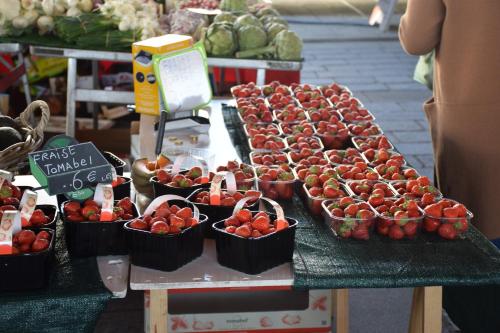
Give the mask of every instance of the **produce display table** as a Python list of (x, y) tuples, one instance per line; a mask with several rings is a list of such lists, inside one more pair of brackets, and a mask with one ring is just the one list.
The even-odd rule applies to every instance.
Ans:
[[(58, 220), (55, 254), (52, 271), (46, 289), (21, 292), (0, 293), (0, 332), (92, 332), (99, 315), (104, 309), (108, 300), (113, 297), (125, 297), (127, 289), (129, 265), (127, 256), (117, 256), (80, 258), (70, 258), (66, 248), (62, 222)], [(17, 176), (14, 183), (19, 186), (39, 186), (33, 176)], [(39, 203), (57, 205), (55, 196), (49, 197), (44, 190), (38, 192)]]
[[(128, 52), (117, 52), (73, 49), (61, 47), (51, 47), (32, 45), (30, 49), (31, 54), (36, 56), (57, 57), (68, 58), (67, 87), (67, 107), (66, 134), (72, 136), (75, 134), (75, 107), (77, 101), (108, 103), (130, 104), (134, 104), (134, 92), (100, 90), (94, 89), (77, 89), (76, 86), (77, 72), (76, 74), (78, 60), (106, 61), (111, 61), (132, 62), (132, 55)], [(212, 67), (246, 69), (257, 69), (257, 84), (264, 84), (267, 69), (293, 71), (300, 71), (303, 63), (297, 62), (266, 60), (255, 60), (224, 58), (208, 58), (208, 65)]]
[[(448, 241), (425, 235), (410, 241), (392, 241), (374, 236), (368, 241), (342, 240), (334, 236), (321, 220), (311, 216), (297, 197), (291, 202), (282, 202), (286, 215), (297, 219), (299, 223), (296, 234), (292, 287), (311, 289), (334, 289), (336, 328), (337, 332), (348, 332), (348, 297), (347, 288), (370, 288), (377, 287), (392, 288), (415, 287), (409, 332), (441, 332), (442, 286), (500, 284), (500, 253), (473, 226), (460, 240)], [(285, 266), (260, 274), (257, 278), (223, 268), (217, 264), (209, 240), (203, 256), (175, 272), (168, 273), (131, 266), (131, 289), (150, 290), (150, 327), (159, 332), (166, 332), (167, 302), (168, 289), (200, 289), (213, 288), (290, 286), (289, 277), (276, 273)], [(248, 162), (248, 147), (233, 108), (225, 108), (223, 115), (233, 143), (244, 162)], [(219, 134), (227, 129), (217, 121), (218, 117), (213, 117), (212, 122)], [(214, 116), (222, 111), (215, 107), (211, 110)], [(228, 271), (232, 273), (225, 275), (220, 274)]]

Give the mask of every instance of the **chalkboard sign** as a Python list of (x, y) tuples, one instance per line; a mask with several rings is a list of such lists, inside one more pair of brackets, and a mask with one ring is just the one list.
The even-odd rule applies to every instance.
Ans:
[(87, 142), (74, 145), (34, 152), (29, 154), (29, 159), (31, 171), (42, 187), (45, 188), (49, 195), (78, 191), (91, 187), (95, 187), (97, 183), (112, 183), (112, 167), (103, 156), (91, 142)]

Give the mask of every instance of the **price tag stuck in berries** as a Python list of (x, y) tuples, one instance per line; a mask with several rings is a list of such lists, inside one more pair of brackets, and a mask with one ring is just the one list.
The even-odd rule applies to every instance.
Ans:
[(0, 255), (5, 254), (12, 254), (12, 249), (13, 238), (12, 240), (14, 234), (21, 230), (21, 224), (20, 211), (8, 210), (4, 211), (0, 223)]
[(113, 178), (112, 173), (112, 167), (92, 142), (87, 142), (63, 147), (50, 149), (34, 152), (29, 154), (29, 159), (31, 171), (33, 175), (44, 189), (51, 195), (63, 193), (80, 191), (84, 189), (93, 187), (100, 183), (111, 183)]
[(13, 176), (11, 172), (3, 170), (0, 170), (0, 189), (5, 181), (11, 182), (13, 178)]

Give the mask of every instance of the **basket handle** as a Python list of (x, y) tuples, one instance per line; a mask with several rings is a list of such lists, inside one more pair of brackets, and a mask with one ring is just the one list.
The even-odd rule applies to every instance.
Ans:
[(229, 171), (221, 171), (216, 173), (212, 180), (210, 188), (210, 205), (220, 206), (220, 202), (222, 182), (225, 178), (226, 182), (227, 193), (233, 194), (237, 192), (237, 186), (234, 174)]
[(50, 110), (48, 105), (45, 101), (37, 100), (29, 104), (25, 110), (19, 115), (19, 120), (22, 125), (26, 127), (32, 127), (30, 120), (34, 114), (39, 108), (41, 112), (41, 117), (39, 123), (33, 129), (38, 137), (43, 137), (43, 133), (48, 123), (50, 116)]
[[(284, 229), (286, 224), (286, 219), (285, 217), (283, 208), (275, 201), (271, 199), (265, 197), (261, 197), (260, 199), (266, 201), (271, 204), (275, 212), (277, 217), (277, 221), (276, 230), (278, 231)], [(234, 208), (233, 212), (233, 216), (237, 214), (243, 208), (247, 201), (251, 199), (256, 199), (253, 197), (246, 197), (237, 202), (237, 203)]]

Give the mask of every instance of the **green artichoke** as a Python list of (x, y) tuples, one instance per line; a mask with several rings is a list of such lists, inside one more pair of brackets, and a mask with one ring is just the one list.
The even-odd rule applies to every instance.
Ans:
[(275, 59), (287, 61), (299, 61), (302, 57), (301, 55), (303, 44), (300, 38), (295, 32), (284, 30), (277, 34), (271, 44), (265, 47), (252, 49), (244, 51), (236, 52), (236, 58), (251, 58), (258, 57), (262, 55), (269, 54)]
[(264, 25), (266, 25), (272, 23), (279, 23), (285, 25), (287, 28), (288, 26), (288, 22), (284, 19), (281, 17), (269, 15), (267, 15), (259, 18), (260, 22)]
[(233, 33), (232, 25), (227, 23), (221, 22), (223, 23), (214, 23), (208, 27), (202, 39), (206, 50), (209, 55), (218, 56), (232, 56), (237, 49), (238, 45), (234, 31)]
[(224, 11), (239, 12), (247, 12), (248, 8), (246, 0), (222, 0), (220, 4), (220, 9)]
[(264, 47), (267, 43), (267, 35), (263, 28), (257, 26), (251, 25), (245, 25), (240, 28), (237, 32), (239, 47), (241, 51), (259, 48)]
[(266, 29), (268, 39), (268, 43), (271, 43), (274, 39), (278, 33), (284, 30), (287, 30), (287, 27), (279, 23), (274, 23), (274, 22), (265, 26), (265, 31)]
[(234, 28), (236, 31), (243, 27), (244, 26), (255, 26), (259, 27), (263, 29), (263, 24), (254, 16), (250, 14), (244, 14), (246, 15), (239, 16), (234, 23)]
[(267, 7), (265, 8), (261, 8), (261, 9), (257, 11), (256, 16), (260, 18), (260, 17), (269, 15), (276, 16), (280, 16), (279, 12), (273, 8)]
[(236, 21), (237, 17), (233, 14), (229, 12), (223, 12), (217, 15), (216, 15), (213, 22), (215, 23), (218, 22), (224, 22), (233, 24)]

